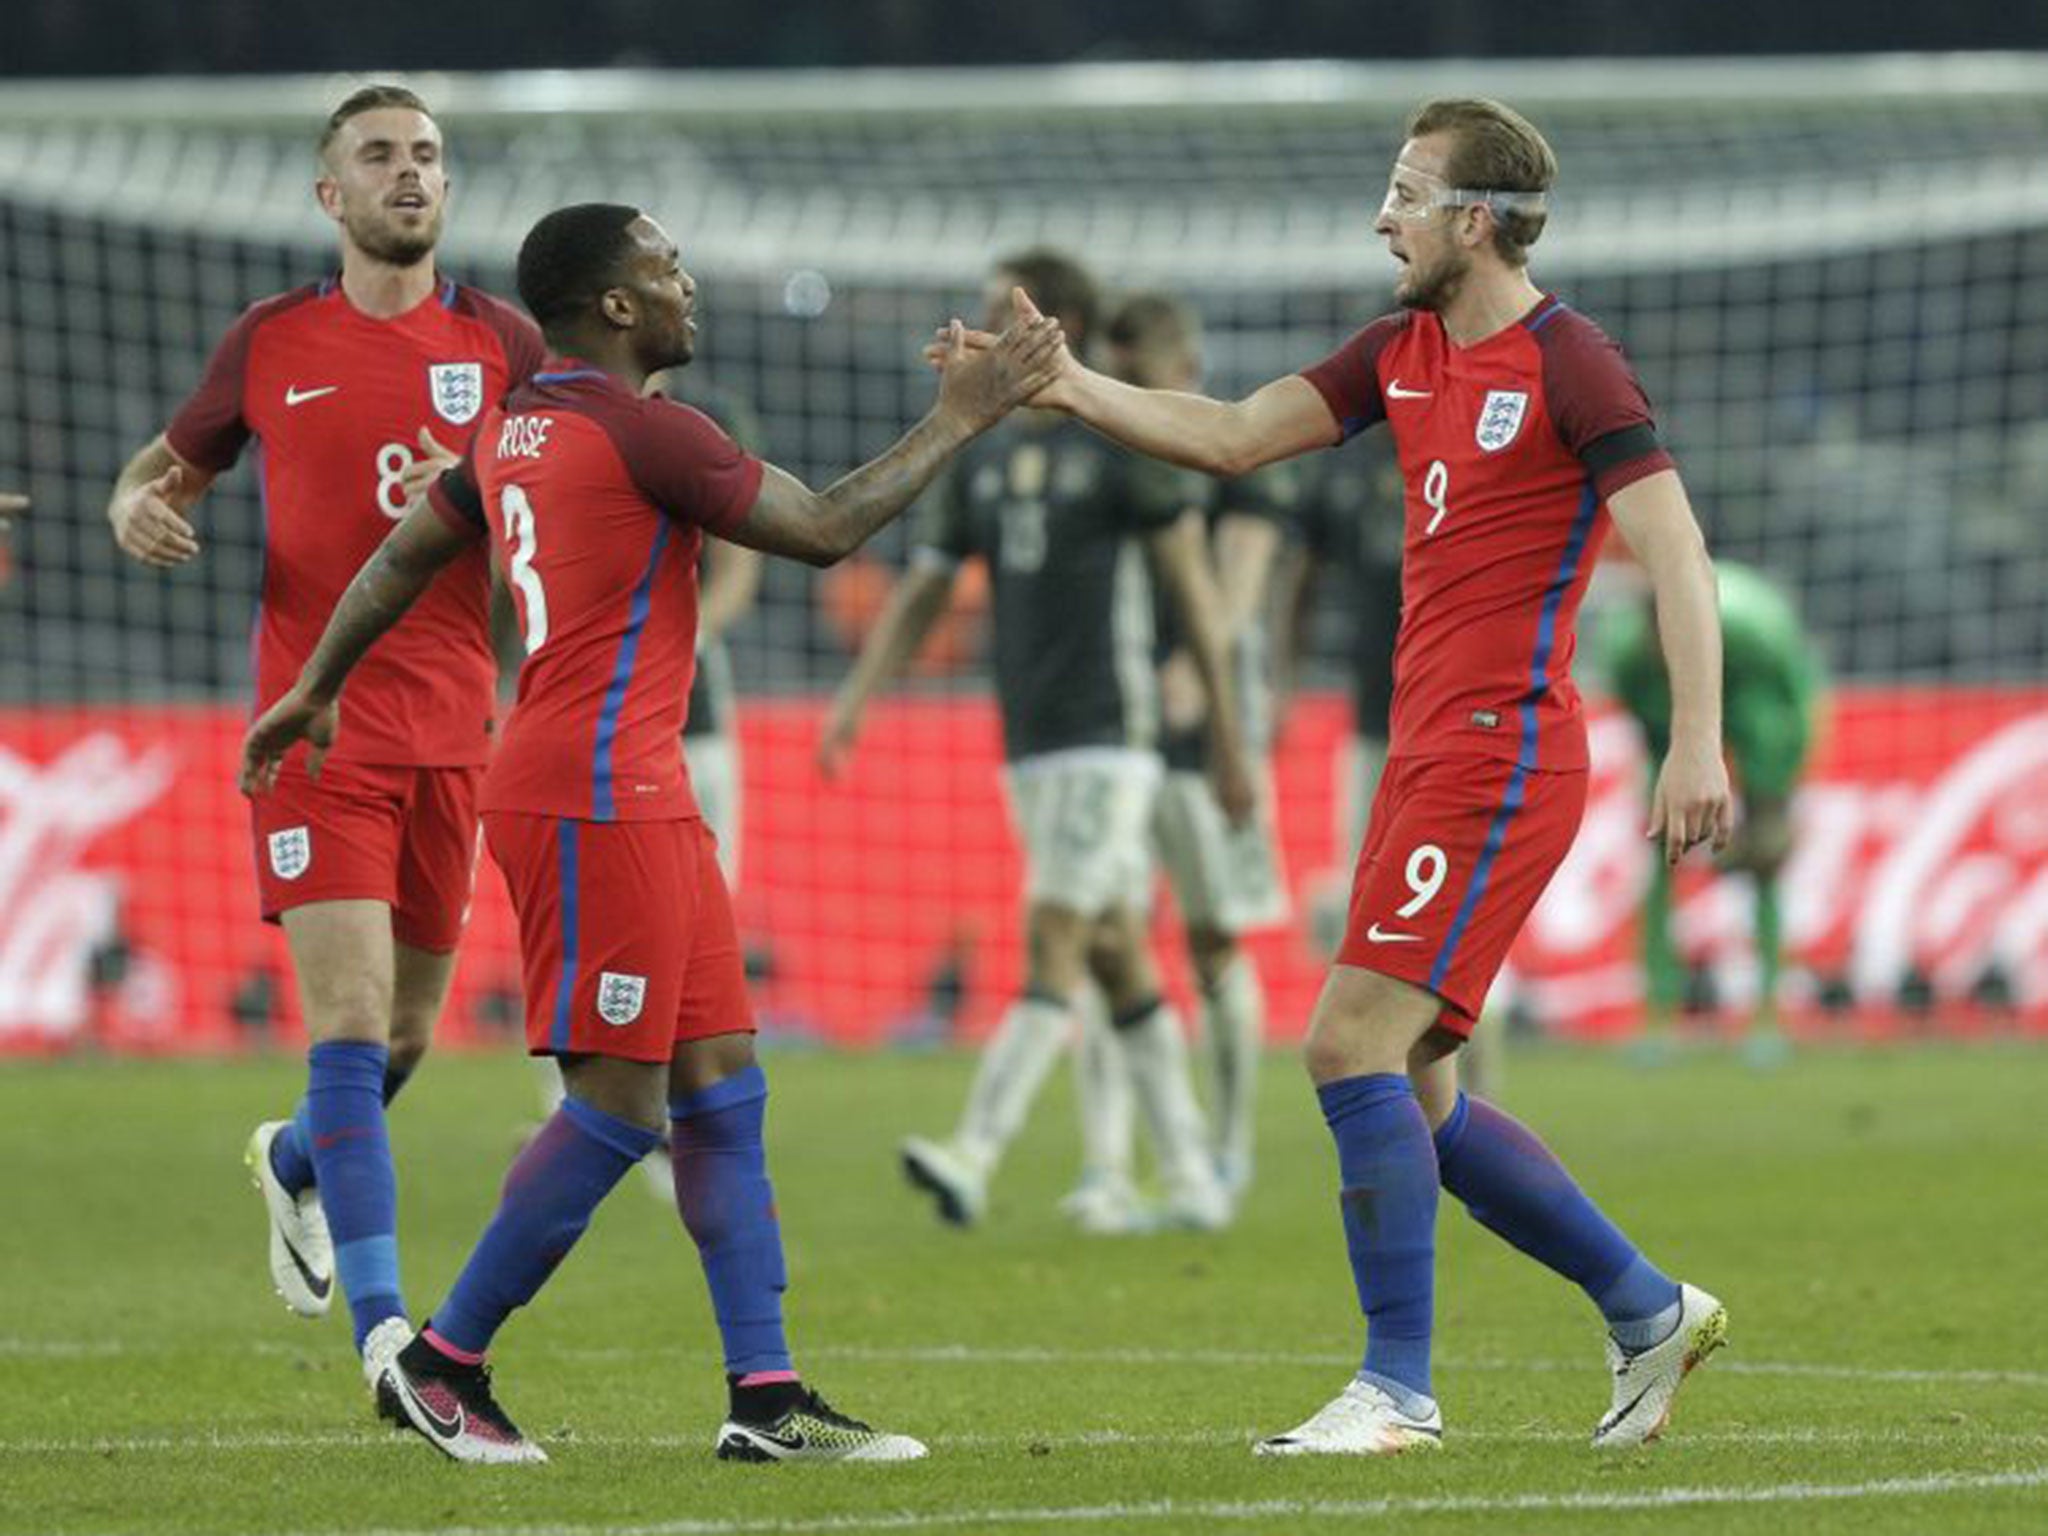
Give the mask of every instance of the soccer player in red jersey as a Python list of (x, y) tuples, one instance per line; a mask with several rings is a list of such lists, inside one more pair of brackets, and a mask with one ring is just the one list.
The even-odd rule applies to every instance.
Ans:
[(1056, 321), (1019, 321), (992, 349), (968, 358), (961, 333), (935, 408), (886, 453), (818, 494), (743, 451), (698, 411), (641, 393), (649, 373), (690, 360), (695, 286), (662, 228), (632, 208), (594, 203), (556, 211), (533, 227), (519, 254), (519, 291), (558, 356), (488, 412), (466, 458), (388, 538), (348, 589), (294, 687), (251, 728), (244, 752), (244, 787), (260, 792), (294, 742), (335, 743), (343, 678), (443, 570), (490, 542), (514, 595), (527, 646), (517, 700), (481, 795), (487, 839), (508, 880), (520, 926), (530, 1050), (560, 1060), (568, 1097), (512, 1165), (499, 1209), (450, 1294), (383, 1378), (410, 1424), (451, 1458), (482, 1461), (545, 1460), (496, 1405), (482, 1357), (498, 1327), (537, 1292), (619, 1178), (669, 1132), (678, 1204), (702, 1259), (724, 1345), (732, 1407), (717, 1454), (736, 1460), (901, 1460), (925, 1454), (917, 1440), (873, 1430), (830, 1409), (794, 1373), (782, 1326), (783, 1250), (761, 1142), (765, 1095), (728, 894), (691, 791), (680, 743), (698, 623), (698, 555), (706, 534), (823, 566), (839, 559), (904, 510), (951, 455), (1050, 378), (1060, 342)]
[(1532, 284), (1525, 262), (1545, 222), (1556, 158), (1533, 125), (1494, 101), (1441, 100), (1413, 116), (1375, 226), (1399, 264), (1398, 312), (1374, 321), (1321, 362), (1232, 403), (1121, 384), (1064, 356), (1059, 380), (1031, 403), (1066, 409), (1114, 439), (1160, 457), (1230, 477), (1389, 423), (1404, 477), (1406, 536), (1390, 754), (1352, 890), (1346, 938), (1312, 1016), (1305, 1056), (1340, 1157), (1343, 1226), (1368, 1332), (1363, 1369), (1338, 1398), (1294, 1431), (1260, 1442), (1262, 1454), (1377, 1453), (1438, 1444), (1443, 1426), (1430, 1381), (1435, 1216), (1440, 1188), (1460, 1199), (1480, 1222), (1586, 1290), (1609, 1324), (1613, 1404), (1593, 1434), (1599, 1446), (1636, 1445), (1660, 1432), (1681, 1377), (1723, 1340), (1727, 1315), (1713, 1296), (1665, 1278), (1593, 1204), (1535, 1135), (1493, 1106), (1459, 1093), (1453, 1062), (1512, 940), (1573, 841), (1586, 795), (1586, 734), (1570, 671), (1578, 604), (1611, 520), (1653, 580), (1674, 703), (1672, 746), (1654, 792), (1649, 831), (1672, 861), (1701, 841), (1726, 846), (1733, 813), (1721, 750), (1720, 643), (1712, 565), (1672, 459), (1659, 441), (1648, 402), (1619, 350), (1593, 323)]
[[(292, 1310), (314, 1317), (327, 1311), (337, 1270), (369, 1376), (408, 1335), (395, 1246), (395, 1190), (384, 1108), (418, 1063), (447, 995), (479, 850), (475, 798), (492, 742), (496, 668), (485, 627), (490, 580), (485, 553), (475, 549), (447, 570), (366, 663), (349, 698), (343, 741), (317, 782), (295, 765), (252, 811), (262, 915), (285, 928), (310, 1039), (308, 1090), (293, 1119), (258, 1126), (247, 1156), (270, 1219), (272, 1277)], [(120, 547), (145, 564), (172, 568), (199, 553), (191, 507), (254, 439), (265, 522), (264, 577), (254, 645), (258, 711), (283, 695), (311, 651), (324, 616), (426, 482), (466, 444), (486, 406), (539, 365), (544, 351), (536, 326), (511, 306), (439, 274), (434, 257), (450, 186), (440, 131), (419, 97), (398, 86), (370, 86), (351, 95), (328, 118), (320, 143), (319, 204), (340, 230), (339, 274), (251, 305), (220, 341), (194, 394), (120, 475), (108, 511)]]

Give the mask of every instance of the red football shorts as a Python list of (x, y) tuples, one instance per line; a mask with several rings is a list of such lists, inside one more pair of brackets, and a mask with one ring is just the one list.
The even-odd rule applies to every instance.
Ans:
[(1454, 1033), (1468, 1037), (1495, 977), (1529, 914), (1576, 837), (1588, 793), (1586, 772), (1536, 772), (1504, 760), (1471, 757), (1390, 759), (1380, 782), (1351, 895), (1346, 934), (1336, 961), (1413, 983), (1438, 995), (1447, 1005), (1438, 1023)]
[(286, 910), (317, 902), (350, 899), (380, 900), (392, 909), (392, 933), (400, 943), (436, 953), (455, 950), (469, 913), (479, 846), (476, 803), (484, 768), (391, 766), (329, 761), (317, 781), (309, 776), (301, 755), (285, 763), (274, 789), (251, 799), (254, 848), (263, 919), (275, 923)]
[(510, 812), (488, 812), (484, 818), (487, 841), (506, 878), (519, 925), (529, 1050), (534, 1054), (588, 1053), (649, 1062), (667, 1062), (677, 1043), (754, 1029), (732, 908), (710, 834), (701, 819), (603, 823)]

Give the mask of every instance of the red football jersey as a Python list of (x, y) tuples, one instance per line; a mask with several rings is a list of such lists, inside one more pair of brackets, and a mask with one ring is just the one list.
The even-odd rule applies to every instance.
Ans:
[(452, 525), (489, 536), (516, 603), (526, 644), (516, 701), (481, 794), (480, 808), (605, 822), (688, 818), (697, 815), (680, 741), (694, 669), (701, 531), (724, 532), (744, 518), (758, 494), (764, 468), (700, 412), (659, 396), (642, 398), (599, 369), (559, 360), (488, 412), (463, 465), (436, 482), (429, 501)]
[(1405, 538), (1390, 743), (1391, 756), (1480, 755), (1513, 759), (1529, 769), (1579, 769), (1588, 761), (1581, 701), (1570, 676), (1578, 608), (1609, 522), (1604, 501), (1614, 492), (1673, 463), (1656, 436), (1648, 401), (1619, 349), (1593, 323), (1547, 295), (1520, 321), (1468, 348), (1453, 345), (1434, 312), (1402, 313), (1377, 319), (1304, 375), (1323, 396), (1347, 438), (1384, 419), (1392, 429), (1404, 480)]
[[(167, 443), (186, 463), (216, 473), (231, 467), (249, 439), (256, 438), (265, 530), (264, 576), (255, 639), (256, 709), (266, 708), (294, 682), (346, 586), (404, 513), (400, 476), (416, 460), (420, 428), (461, 452), (485, 409), (542, 364), (546, 352), (534, 323), (510, 306), (450, 279), (403, 316), (378, 320), (356, 309), (333, 278), (254, 304), (218, 345), (201, 382), (167, 428)], [(334, 757), (363, 763), (425, 767), (478, 765), (489, 757), (496, 671), (488, 634), (489, 569), (482, 550), (444, 571), (409, 613), (361, 660), (345, 693)]]

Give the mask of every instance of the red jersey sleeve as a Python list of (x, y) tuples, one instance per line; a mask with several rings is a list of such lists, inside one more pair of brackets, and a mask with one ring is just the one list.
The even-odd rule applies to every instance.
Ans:
[(722, 534), (734, 527), (753, 507), (763, 476), (763, 463), (743, 450), (702, 412), (658, 396), (640, 402), (640, 409), (613, 430), (614, 441), (628, 471), (639, 490), (671, 517)]
[(176, 413), (165, 432), (166, 441), (176, 456), (198, 469), (218, 474), (232, 466), (252, 434), (244, 416), (244, 387), (250, 348), (256, 331), (271, 310), (268, 303), (246, 308), (218, 343), (196, 388)]
[(1407, 327), (1408, 315), (1396, 314), (1375, 319), (1322, 361), (1300, 372), (1319, 392), (1339, 424), (1344, 440), (1385, 419), (1385, 407), (1377, 363), (1384, 348)]
[(461, 291), (461, 306), (483, 322), (498, 339), (505, 360), (510, 389), (526, 382), (546, 364), (548, 352), (538, 327), (523, 311), (480, 290), (464, 287)]
[(443, 521), (457, 531), (473, 538), (488, 536), (488, 523), (477, 478), (475, 459), (476, 444), (484, 435), (480, 432), (473, 435), (468, 449), (460, 461), (435, 480), (429, 489), (428, 504)]
[(1549, 414), (1566, 448), (1585, 464), (1603, 500), (1638, 480), (1676, 465), (1659, 440), (1648, 399), (1618, 345), (1589, 320), (1570, 312), (1536, 333), (1543, 360), (1543, 392)]

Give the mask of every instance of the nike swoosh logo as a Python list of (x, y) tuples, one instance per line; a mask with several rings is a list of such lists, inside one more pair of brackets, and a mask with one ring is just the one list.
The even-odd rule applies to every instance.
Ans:
[(425, 1420), (432, 1433), (442, 1439), (451, 1441), (460, 1437), (466, 1425), (466, 1413), (458, 1404), (452, 1418), (443, 1418), (407, 1383), (403, 1382), (402, 1372), (393, 1372), (399, 1376), (406, 1400)]
[(287, 389), (285, 401), (288, 408), (338, 391), (339, 386), (327, 386), (304, 390), (292, 386)]
[(296, 1248), (280, 1233), (280, 1238), (295, 1268), (316, 1300), (325, 1300), (331, 1288), (332, 1277), (319, 1277), (312, 1271)]
[(1650, 1392), (1651, 1388), (1647, 1387), (1623, 1407), (1610, 1415), (1603, 1428), (1610, 1428), (1625, 1421)]
[(786, 1437), (773, 1434), (763, 1430), (756, 1429), (750, 1432), (756, 1439), (790, 1452), (796, 1452), (805, 1449), (808, 1443), (806, 1437), (801, 1434)]
[(1391, 381), (1386, 392), (1390, 399), (1411, 399), (1428, 398), (1433, 395), (1433, 391), (1426, 391), (1403, 388), (1399, 380)]
[(1375, 922), (1368, 930), (1367, 938), (1371, 943), (1419, 942), (1421, 938), (1419, 934), (1395, 932), (1382, 930)]

